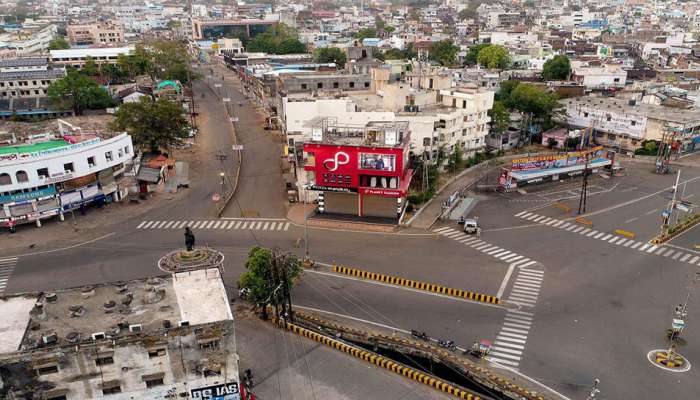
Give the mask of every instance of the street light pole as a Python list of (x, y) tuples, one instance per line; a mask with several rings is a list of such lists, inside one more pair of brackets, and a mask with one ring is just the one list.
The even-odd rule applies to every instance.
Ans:
[(307, 211), (308, 195), (308, 190), (309, 186), (304, 184), (305, 195), (304, 208), (303, 206), (304, 216), (304, 236), (305, 234), (304, 243), (305, 248), (304, 255), (304, 261), (309, 261), (308, 234), (308, 215)]
[(221, 179), (221, 195), (224, 196), (225, 177), (225, 172), (221, 171), (219, 175), (220, 175)]

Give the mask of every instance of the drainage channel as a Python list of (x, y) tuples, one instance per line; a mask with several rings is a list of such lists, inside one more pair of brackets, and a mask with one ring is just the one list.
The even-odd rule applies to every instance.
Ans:
[(490, 370), (482, 360), (477, 360), (468, 356), (462, 356), (460, 352), (451, 352), (434, 346), (429, 342), (416, 341), (393, 335), (388, 335), (377, 332), (368, 332), (361, 329), (304, 312), (297, 312), (295, 314), (295, 323), (315, 333), (375, 354), (426, 374), (479, 395), (482, 399), (501, 400), (543, 400), (550, 398), (520, 385), (517, 379), (505, 376)]
[(357, 346), (413, 368), (423, 371), (438, 378), (462, 387), (477, 394), (484, 400), (490, 399), (497, 400), (510, 400), (514, 398), (493, 389), (488, 388), (471, 378), (468, 372), (465, 374), (454, 367), (444, 363), (431, 357), (426, 357), (416, 354), (410, 355), (402, 351), (390, 349), (380, 345), (373, 345), (359, 341), (345, 339), (345, 342)]

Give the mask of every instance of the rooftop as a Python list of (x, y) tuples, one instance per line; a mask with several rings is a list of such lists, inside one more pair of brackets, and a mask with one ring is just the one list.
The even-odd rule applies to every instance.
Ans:
[(94, 58), (129, 53), (133, 52), (136, 49), (133, 46), (129, 47), (119, 47), (97, 48), (74, 49), (56, 50), (50, 50), (51, 59), (79, 58), (89, 56)]
[(49, 70), (29, 71), (16, 71), (0, 72), (0, 80), (7, 80), (30, 79), (44, 79), (59, 78), (65, 76), (65, 71), (62, 69), (47, 69)]
[(24, 67), (39, 66), (43, 66), (48, 64), (48, 59), (45, 57), (29, 57), (27, 58), (17, 58), (4, 60), (0, 60), (0, 68)]
[[(168, 329), (177, 327), (181, 321), (188, 321), (190, 326), (205, 324), (233, 319), (219, 270), (213, 268), (179, 273), (172, 275), (125, 282), (118, 282), (68, 289), (50, 293), (31, 293), (0, 299), (0, 312), (5, 322), (0, 329), (0, 354), (22, 350), (28, 350), (55, 345), (60, 346), (94, 341), (93, 334), (103, 339), (117, 340), (136, 335), (163, 335)], [(42, 338), (55, 335), (56, 341), (46, 344)]]
[(629, 114), (638, 115), (659, 120), (678, 123), (700, 123), (700, 112), (697, 108), (685, 109), (662, 106), (637, 102), (633, 105), (630, 105), (628, 100), (606, 97), (580, 97), (561, 100), (560, 103), (568, 107), (589, 107), (608, 110), (612, 112), (623, 112)]
[(21, 145), (13, 146), (4, 146), (0, 147), (0, 155), (9, 154), (13, 154), (17, 153), (22, 154), (27, 154), (51, 149), (70, 145), (70, 143), (64, 140), (60, 139), (61, 140), (52, 140), (38, 143)]

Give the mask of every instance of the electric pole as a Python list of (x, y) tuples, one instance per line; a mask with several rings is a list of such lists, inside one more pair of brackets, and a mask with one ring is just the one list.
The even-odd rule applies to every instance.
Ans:
[(583, 173), (582, 185), (580, 194), (580, 198), (578, 212), (579, 215), (586, 212), (587, 191), (588, 181), (588, 171), (589, 153), (585, 153), (585, 163)]

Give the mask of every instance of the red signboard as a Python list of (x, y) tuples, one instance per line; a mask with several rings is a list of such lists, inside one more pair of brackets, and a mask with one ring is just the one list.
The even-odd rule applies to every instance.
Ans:
[(404, 156), (402, 148), (381, 148), (312, 144), (305, 144), (304, 151), (310, 156), (304, 170), (316, 172), (316, 185), (326, 187), (349, 188), (359, 188), (360, 184), (360, 175), (380, 177), (403, 177)]

